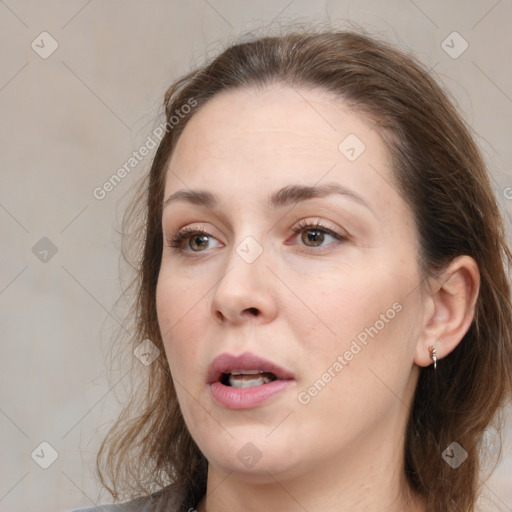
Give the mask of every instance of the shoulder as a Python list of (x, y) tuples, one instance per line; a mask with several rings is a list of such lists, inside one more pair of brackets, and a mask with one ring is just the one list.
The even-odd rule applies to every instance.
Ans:
[(177, 512), (193, 510), (194, 506), (186, 502), (188, 501), (175, 485), (171, 485), (149, 496), (136, 499), (122, 504), (100, 505), (75, 510), (71, 512)]
[(143, 498), (131, 501), (122, 504), (98, 505), (86, 508), (78, 509), (71, 512), (155, 512), (159, 509), (156, 509), (157, 503), (149, 498)]
[(138, 512), (145, 509), (135, 508), (132, 505), (132, 501), (124, 504), (108, 505), (97, 505), (92, 507), (76, 509), (70, 512), (129, 512), (133, 512), (137, 511)]
[(91, 507), (76, 509), (70, 512), (118, 512), (130, 510), (132, 509), (123, 508), (124, 505), (99, 505)]

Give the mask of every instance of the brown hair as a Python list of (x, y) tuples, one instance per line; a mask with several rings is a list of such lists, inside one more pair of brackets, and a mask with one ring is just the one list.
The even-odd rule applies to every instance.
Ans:
[[(150, 367), (138, 400), (133, 399), (103, 442), (97, 462), (102, 482), (116, 498), (123, 490), (133, 496), (172, 484), (182, 503), (196, 504), (206, 490), (207, 463), (184, 424), (164, 352), (156, 315), (155, 294), (162, 253), (161, 216), (167, 165), (179, 137), (194, 112), (171, 124), (173, 114), (193, 99), (196, 110), (220, 92), (235, 88), (262, 87), (275, 83), (319, 89), (335, 94), (375, 122), (385, 139), (393, 159), (396, 182), (403, 197), (413, 211), (420, 245), (418, 260), (423, 276), (436, 275), (457, 255), (470, 255), (477, 262), (482, 278), (473, 323), (458, 347), (441, 361), (435, 373), (432, 367), (422, 367), (408, 423), (404, 447), (405, 475), (410, 487), (425, 498), (429, 512), (473, 511), (479, 491), (480, 454), (485, 431), (497, 417), (512, 389), (512, 316), (508, 270), (512, 257), (506, 243), (502, 219), (490, 183), (484, 161), (469, 131), (444, 91), (413, 57), (356, 31), (293, 32), (277, 37), (262, 37), (232, 45), (209, 63), (176, 81), (165, 94), (166, 119), (170, 128), (162, 139), (138, 202), (131, 213), (145, 223), (137, 234), (142, 254), (135, 283), (136, 300), (133, 312), (136, 322), (133, 340), (134, 345), (149, 337), (161, 350), (161, 355)], [(468, 452), (468, 459), (455, 471), (440, 457), (445, 448), (455, 440)]]

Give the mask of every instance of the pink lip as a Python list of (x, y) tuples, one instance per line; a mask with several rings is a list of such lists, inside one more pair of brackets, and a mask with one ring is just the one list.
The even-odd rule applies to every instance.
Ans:
[[(207, 379), (213, 399), (221, 406), (231, 409), (247, 409), (255, 407), (288, 388), (293, 382), (294, 377), (290, 372), (275, 364), (252, 353), (246, 352), (240, 355), (222, 354), (213, 361), (209, 369)], [(271, 372), (276, 376), (277, 380), (258, 386), (239, 389), (224, 385), (220, 381), (221, 375), (235, 370), (259, 370), (263, 372)]]

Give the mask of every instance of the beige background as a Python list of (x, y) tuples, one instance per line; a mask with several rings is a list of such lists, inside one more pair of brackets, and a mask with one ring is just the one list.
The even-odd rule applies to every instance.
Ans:
[[(233, 0), (149, 1), (122, 0), (0, 1), (0, 177), (0, 227), (3, 239), (0, 254), (1, 367), (0, 404), (1, 459), (0, 511), (61, 511), (94, 504), (106, 498), (95, 481), (94, 456), (100, 437), (119, 409), (118, 398), (129, 385), (121, 371), (108, 379), (109, 337), (121, 320), (113, 305), (118, 294), (119, 220), (131, 185), (149, 167), (149, 156), (100, 201), (92, 193), (123, 165), (157, 125), (162, 94), (172, 80), (246, 30), (295, 20), (338, 23), (350, 19), (413, 51), (444, 81), (477, 133), (496, 180), (496, 189), (510, 225), (512, 210), (512, 185), (512, 102), (511, 37), (512, 4), (510, 0), (435, 1), (417, 0), (334, 0), (330, 1), (280, 0), (238, 1)], [(512, 510), (512, 448), (509, 443), (499, 470), (486, 488), (499, 510)], [(456, 59), (444, 51), (441, 43), (456, 30), (470, 46)], [(59, 454), (49, 469), (42, 469), (31, 457), (42, 463), (51, 461), (51, 450), (39, 444), (46, 440)], [(47, 241), (33, 248), (43, 236), (48, 238), (58, 251), (53, 255)], [(58, 49), (45, 59), (53, 43), (45, 31), (58, 42)], [(454, 39), (455, 52), (464, 41)]]

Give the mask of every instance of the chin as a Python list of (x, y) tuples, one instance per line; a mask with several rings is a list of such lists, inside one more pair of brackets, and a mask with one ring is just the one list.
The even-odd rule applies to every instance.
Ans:
[[(290, 478), (300, 473), (303, 464), (293, 456), (299, 452), (295, 448), (286, 442), (286, 437), (280, 436), (272, 440), (250, 435), (251, 429), (246, 429), (245, 435), (234, 438), (225, 439), (222, 443), (217, 443), (206, 448), (204, 452), (210, 464), (227, 473), (232, 473), (241, 479), (255, 483), (275, 483), (276, 478)], [(300, 455), (304, 456), (303, 450)]]

